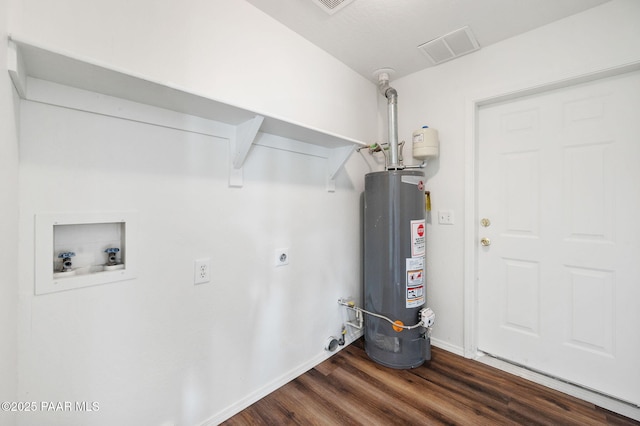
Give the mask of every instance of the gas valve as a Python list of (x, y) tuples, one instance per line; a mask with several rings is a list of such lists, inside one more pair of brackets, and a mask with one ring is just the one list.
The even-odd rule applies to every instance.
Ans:
[(429, 328), (432, 327), (435, 322), (435, 314), (431, 308), (424, 308), (420, 310), (420, 320), (425, 328)]

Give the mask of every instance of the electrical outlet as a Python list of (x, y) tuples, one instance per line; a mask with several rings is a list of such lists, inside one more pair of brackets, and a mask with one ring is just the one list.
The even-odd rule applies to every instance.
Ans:
[(440, 210), (438, 213), (438, 223), (441, 224), (451, 225), (454, 224), (454, 216), (453, 211), (449, 210)]
[(199, 259), (195, 260), (194, 265), (194, 284), (201, 284), (205, 283), (210, 282), (211, 278), (210, 279), (211, 263), (210, 258)]
[(288, 265), (289, 263), (289, 251), (286, 247), (281, 249), (276, 249), (275, 254), (275, 266), (281, 266)]

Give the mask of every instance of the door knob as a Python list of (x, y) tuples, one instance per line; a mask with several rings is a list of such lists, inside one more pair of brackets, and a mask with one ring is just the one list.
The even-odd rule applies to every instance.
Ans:
[(490, 246), (491, 244), (491, 242), (489, 238), (485, 237), (480, 240), (482, 246)]

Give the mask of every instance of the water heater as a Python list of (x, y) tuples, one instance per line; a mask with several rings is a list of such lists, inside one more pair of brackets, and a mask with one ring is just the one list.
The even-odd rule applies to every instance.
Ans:
[(422, 170), (387, 170), (367, 174), (365, 178), (364, 207), (364, 310), (377, 314), (367, 316), (364, 327), (365, 349), (369, 357), (380, 364), (393, 368), (405, 369), (418, 367), (430, 358), (430, 345), (423, 326), (405, 330), (380, 317), (392, 318), (399, 326), (418, 323), (420, 312), (425, 303), (425, 254), (426, 250), (424, 174)]

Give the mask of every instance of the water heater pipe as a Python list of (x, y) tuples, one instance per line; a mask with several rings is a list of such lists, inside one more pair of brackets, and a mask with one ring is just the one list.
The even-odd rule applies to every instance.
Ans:
[(398, 159), (399, 158), (398, 137), (397, 114), (397, 91), (389, 85), (389, 75), (385, 72), (381, 72), (378, 76), (378, 85), (380, 93), (386, 97), (388, 101), (388, 124), (389, 146), (389, 164), (387, 165), (387, 169), (399, 169), (403, 168)]
[[(354, 302), (342, 298), (338, 300), (338, 304), (346, 307), (351, 310), (355, 311), (357, 314), (360, 313), (356, 318), (361, 320), (361, 312), (384, 320), (385, 320), (395, 327), (402, 329), (410, 330), (415, 328), (422, 327), (429, 329), (432, 327), (435, 321), (435, 315), (431, 309), (432, 308), (423, 308), (419, 313), (419, 322), (414, 325), (408, 326), (393, 320), (385, 316), (368, 311), (355, 305)], [(355, 328), (362, 328), (361, 324)], [(354, 324), (348, 323), (348, 325), (355, 326)]]

